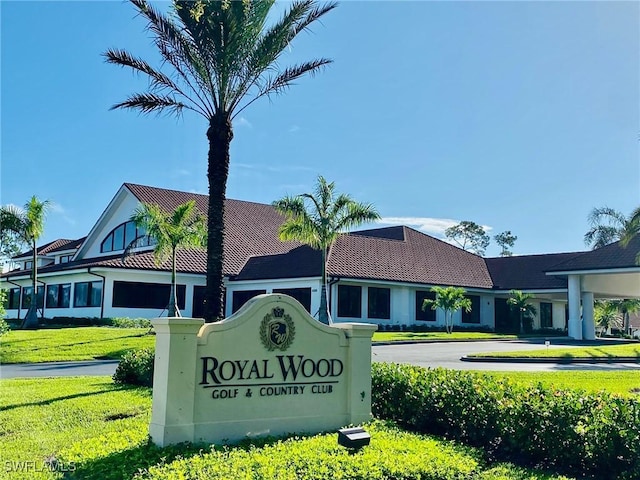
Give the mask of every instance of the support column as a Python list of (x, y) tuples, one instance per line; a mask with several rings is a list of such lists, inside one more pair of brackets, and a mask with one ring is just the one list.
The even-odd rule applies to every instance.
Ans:
[(582, 325), (582, 335), (584, 340), (593, 340), (596, 338), (595, 333), (594, 310), (594, 294), (591, 292), (582, 292), (582, 318), (583, 316)]
[(194, 415), (197, 343), (199, 329), (204, 323), (203, 319), (183, 318), (157, 318), (152, 320), (156, 335), (155, 359), (153, 385), (152, 415), (149, 432), (153, 442), (160, 447), (170, 444), (194, 441)]
[(568, 275), (568, 303), (569, 309), (568, 332), (568, 336), (577, 340), (582, 340), (582, 334), (581, 315), (580, 308), (581, 294), (580, 275)]
[(358, 424), (369, 421), (371, 417), (371, 338), (377, 327), (376, 325), (359, 323), (351, 323), (347, 324), (337, 324), (333, 326), (344, 330), (349, 343), (348, 363), (351, 367), (348, 372), (348, 385), (347, 410), (351, 424)]

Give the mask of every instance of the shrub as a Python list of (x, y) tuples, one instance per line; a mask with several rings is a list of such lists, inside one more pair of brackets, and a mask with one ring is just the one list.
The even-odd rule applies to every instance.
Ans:
[(0, 337), (6, 333), (10, 330), (10, 326), (4, 319), (6, 313), (5, 309), (6, 295), (6, 290), (0, 290)]
[(119, 317), (115, 317), (111, 319), (111, 326), (119, 328), (152, 328), (151, 320), (144, 318), (135, 318)]
[(638, 478), (633, 476), (640, 470), (640, 402), (605, 393), (589, 394), (580, 391), (551, 389), (540, 385), (522, 386), (509, 381), (466, 372), (440, 369), (427, 369), (406, 365), (374, 364), (372, 375), (372, 411), (377, 417), (397, 421), (411, 429), (426, 433), (434, 433), (483, 447), (488, 454), (488, 458), (508, 460), (518, 463), (545, 467), (572, 474), (601, 479)]
[(124, 354), (121, 361), (120, 361), (112, 378), (115, 383), (135, 385), (151, 387), (153, 383), (154, 357), (155, 357), (154, 350), (149, 348), (130, 351)]

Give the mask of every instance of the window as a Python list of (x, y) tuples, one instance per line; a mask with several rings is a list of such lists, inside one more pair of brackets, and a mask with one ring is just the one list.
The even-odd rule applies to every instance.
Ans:
[(471, 310), (472, 311), (468, 312), (462, 308), (462, 323), (480, 324), (480, 297), (478, 296), (469, 295), (464, 297), (471, 299)]
[(66, 263), (70, 262), (73, 256), (74, 255), (66, 255), (60, 257), (59, 263)]
[(435, 300), (436, 296), (435, 292), (425, 291), (416, 291), (415, 295), (416, 299), (416, 310), (415, 319), (419, 321), (429, 321), (436, 322), (436, 311), (431, 308), (431, 305), (428, 305), (424, 311), (422, 308), (425, 300)]
[(286, 288), (284, 289), (273, 289), (273, 293), (280, 293), (288, 295), (294, 298), (303, 305), (307, 312), (310, 312), (311, 308), (311, 288)]
[(20, 295), (21, 287), (14, 287), (16, 288), (11, 288), (8, 292), (7, 305), (7, 309), (16, 309), (20, 308)]
[(362, 286), (338, 285), (338, 317), (344, 317), (361, 318), (362, 315), (361, 310), (361, 304)]
[(69, 308), (70, 302), (71, 284), (58, 284), (54, 285), (48, 285), (47, 287), (46, 308)]
[[(136, 282), (114, 281), (112, 307), (163, 309), (168, 306), (171, 289), (171, 284), (165, 284)], [(176, 287), (177, 303), (179, 309), (185, 309), (186, 285), (180, 284)]]
[(390, 319), (390, 289), (388, 288), (368, 287), (368, 318), (381, 319)]
[[(31, 294), (34, 288), (30, 287), (23, 287), (22, 304), (22, 308), (25, 309), (29, 308), (31, 303)], [(36, 295), (37, 304), (37, 308), (42, 308), (44, 303), (44, 287), (38, 285)]]
[(248, 301), (252, 298), (258, 295), (265, 294), (267, 290), (247, 290), (243, 291), (234, 291), (232, 299), (232, 313), (236, 312)]
[(156, 244), (154, 240), (144, 237), (146, 233), (145, 229), (136, 227), (135, 223), (131, 221), (121, 224), (116, 227), (106, 236), (101, 245), (101, 253), (123, 250), (133, 241), (139, 238), (138, 247), (143, 247)]
[(102, 281), (94, 281), (92, 282), (83, 282), (75, 283), (74, 292), (74, 307), (97, 307), (102, 305)]
[(553, 326), (552, 303), (540, 302), (540, 314), (541, 328), (552, 328)]
[(25, 270), (29, 270), (33, 268), (33, 261), (26, 261), (25, 264)]

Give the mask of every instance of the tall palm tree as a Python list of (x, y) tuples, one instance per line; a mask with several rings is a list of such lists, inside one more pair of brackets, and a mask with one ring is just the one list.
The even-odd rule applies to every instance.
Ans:
[(38, 324), (37, 311), (37, 243), (43, 233), (46, 216), (51, 206), (48, 200), (41, 201), (36, 196), (32, 196), (22, 209), (12, 205), (0, 207), (0, 231), (5, 235), (10, 235), (19, 243), (27, 245), (32, 249), (32, 269), (31, 273), (32, 285), (29, 308), (20, 328), (37, 328)]
[(588, 214), (588, 221), (591, 227), (584, 237), (585, 244), (590, 245), (594, 249), (599, 248), (619, 240), (623, 240), (623, 246), (627, 243), (636, 235), (640, 232), (640, 206), (628, 217), (621, 212), (609, 207), (602, 207), (600, 208), (595, 208)]
[(205, 320), (212, 321), (223, 316), (223, 270), (224, 204), (229, 165), (229, 148), (233, 136), (232, 119), (259, 98), (283, 92), (305, 74), (314, 74), (332, 61), (322, 58), (282, 68), (282, 56), (296, 36), (335, 7), (335, 3), (319, 4), (313, 0), (297, 0), (291, 3), (278, 21), (268, 23), (275, 0), (222, 1), (218, 0), (173, 0), (169, 14), (163, 14), (145, 0), (129, 0), (146, 21), (162, 59), (161, 67), (157, 68), (123, 50), (109, 49), (104, 54), (107, 62), (132, 69), (147, 76), (150, 81), (148, 92), (134, 94), (124, 101), (114, 105), (111, 109), (134, 109), (146, 114), (166, 112), (179, 115), (185, 109), (203, 116), (208, 124), (206, 135), (209, 143), (208, 164), (209, 201), (208, 210), (207, 285), (205, 292)]
[(458, 310), (463, 309), (467, 312), (471, 312), (472, 306), (471, 299), (465, 297), (466, 290), (464, 288), (451, 286), (445, 287), (435, 286), (430, 289), (436, 294), (435, 300), (429, 299), (425, 299), (421, 308), (424, 310), (429, 306), (434, 310), (438, 308), (442, 309), (445, 313), (445, 327), (448, 334), (453, 333), (453, 313)]
[(325, 324), (329, 323), (326, 289), (326, 266), (329, 249), (342, 232), (367, 222), (377, 220), (380, 216), (371, 204), (358, 203), (345, 194), (336, 195), (334, 182), (329, 183), (320, 175), (317, 181), (314, 194), (306, 193), (294, 197), (288, 196), (273, 202), (275, 209), (287, 218), (279, 230), (279, 236), (282, 241), (298, 241), (322, 252), (322, 280), (319, 316), (319, 321)]
[(178, 248), (203, 248), (207, 242), (206, 221), (204, 216), (199, 213), (196, 207), (195, 201), (189, 201), (176, 207), (172, 212), (165, 212), (158, 205), (142, 203), (133, 213), (130, 220), (143, 229), (147, 234), (143, 237), (136, 239), (127, 246), (123, 255), (123, 259), (137, 246), (142, 238), (155, 240), (154, 258), (157, 265), (162, 264), (169, 256), (171, 259), (171, 286), (169, 302), (167, 308), (169, 317), (181, 317), (177, 304), (176, 285), (176, 261)]
[(594, 319), (596, 323), (601, 329), (599, 335), (606, 334), (610, 334), (611, 328), (617, 325), (620, 317), (619, 313), (618, 306), (608, 301), (604, 301), (596, 300), (594, 303)]
[(534, 295), (517, 290), (510, 290), (510, 296), (507, 300), (508, 304), (519, 312), (519, 333), (523, 333), (524, 327), (524, 319), (537, 315), (537, 309), (528, 301), (535, 296)]

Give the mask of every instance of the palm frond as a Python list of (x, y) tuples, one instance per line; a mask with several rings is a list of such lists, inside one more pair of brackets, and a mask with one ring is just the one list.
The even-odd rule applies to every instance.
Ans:
[(140, 93), (131, 95), (128, 99), (123, 102), (118, 103), (109, 108), (112, 110), (124, 108), (129, 109), (138, 110), (146, 114), (155, 112), (160, 113), (167, 110), (176, 114), (180, 114), (184, 108), (193, 110), (193, 108), (180, 102), (169, 96), (150, 93)]

